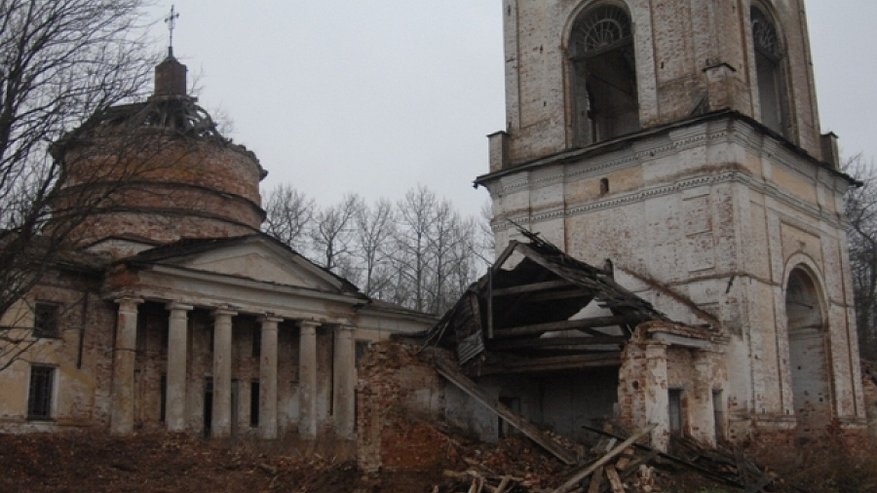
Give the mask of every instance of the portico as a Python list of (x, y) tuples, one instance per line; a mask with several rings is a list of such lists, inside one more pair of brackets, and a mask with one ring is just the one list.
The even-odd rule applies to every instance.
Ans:
[[(255, 236), (209, 242), (209, 249), (199, 250), (190, 242), (183, 248), (164, 247), (143, 253), (119, 264), (106, 281), (104, 299), (116, 301), (118, 321), (113, 370), (111, 430), (118, 434), (127, 434), (141, 426), (164, 426), (171, 432), (202, 432), (216, 439), (246, 433), (270, 440), (295, 430), (301, 438), (312, 440), (328, 432), (345, 441), (355, 438), (356, 342), (375, 342), (395, 332), (412, 333), (430, 326), (431, 318), (383, 305), (375, 306), (350, 284), (321, 269), (266, 237)], [(250, 277), (255, 270), (263, 280), (268, 272), (274, 273), (268, 282)]]

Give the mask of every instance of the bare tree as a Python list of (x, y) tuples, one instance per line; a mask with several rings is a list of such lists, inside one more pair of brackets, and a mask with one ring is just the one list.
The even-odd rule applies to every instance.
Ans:
[(355, 236), (356, 245), (353, 255), (357, 258), (362, 268), (362, 289), (366, 295), (380, 298), (384, 297), (384, 291), (392, 279), (392, 270), (390, 265), (389, 250), (390, 244), (394, 230), (394, 214), (392, 204), (385, 199), (380, 199), (371, 206), (363, 205), (355, 214), (356, 228)]
[(263, 228), (265, 232), (290, 247), (303, 253), (307, 248), (309, 237), (309, 228), (313, 225), (315, 205), (314, 200), (289, 185), (280, 184), (268, 194), (266, 201), (266, 220)]
[(851, 188), (846, 195), (845, 210), (849, 223), (848, 237), (850, 261), (856, 311), (856, 319), (862, 355), (869, 359), (877, 360), (877, 170), (872, 162), (866, 161), (860, 154), (847, 160), (843, 170), (863, 183), (859, 188)]
[(340, 203), (318, 210), (315, 215), (314, 227), (309, 230), (314, 249), (322, 266), (345, 277), (352, 277), (354, 265), (349, 258), (354, 222), (354, 216), (357, 210), (361, 208), (362, 200), (357, 194), (347, 194)]
[[(405, 196), (397, 205), (398, 212), (395, 245), (392, 257), (397, 275), (396, 301), (419, 311), (427, 310), (427, 282), (430, 259), (429, 236), (437, 200), (435, 194), (421, 185), (408, 191)], [(409, 292), (412, 300), (399, 298)]]
[[(0, 205), (0, 309), (0, 313), (8, 313), (13, 304), (32, 288), (63, 249), (69, 232), (93, 210), (111, 195), (109, 183), (132, 173), (130, 163), (120, 170), (109, 162), (79, 172), (75, 186), (70, 186), (70, 178), (63, 179), (75, 160), (84, 156), (65, 152), (66, 145), (95, 130), (105, 120), (94, 116), (106, 114), (112, 106), (143, 94), (153, 61), (147, 55), (141, 32), (142, 0), (9, 0), (0, 2)], [(0, 369), (9, 365), (33, 343), (30, 333), (12, 322), (0, 330)], [(111, 145), (121, 145), (121, 139), (110, 139)], [(103, 186), (87, 187), (89, 181)]]

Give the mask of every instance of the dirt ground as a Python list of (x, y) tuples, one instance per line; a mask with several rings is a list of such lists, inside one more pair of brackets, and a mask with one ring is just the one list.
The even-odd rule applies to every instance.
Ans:
[[(162, 433), (150, 433), (118, 438), (97, 431), (60, 434), (0, 435), (0, 492), (199, 492), (382, 493), (466, 493), (476, 478), (484, 478), (483, 492), (493, 491), (502, 477), (515, 478), (506, 493), (533, 493), (550, 491), (570, 476), (574, 469), (562, 464), (522, 437), (510, 437), (494, 445), (466, 441), (462, 437), (449, 436), (444, 459), (430, 468), (413, 471), (386, 470), (374, 475), (363, 474), (353, 461), (338, 460), (325, 454), (302, 454), (294, 444), (269, 443), (241, 440), (233, 442), (206, 441), (195, 437)], [(798, 467), (796, 487), (776, 485), (768, 491), (852, 493), (876, 491), (874, 461), (858, 462), (835, 454), (832, 460), (824, 456), (815, 461), (823, 467)], [(629, 484), (626, 490), (677, 493), (732, 493), (740, 490), (716, 484), (686, 470), (662, 467), (652, 471), (656, 479), (647, 490)], [(856, 451), (852, 457), (868, 456), (874, 451)]]
[(98, 431), (61, 434), (0, 435), (0, 492), (191, 492), (195, 491), (340, 493), (344, 492), (445, 493), (466, 492), (471, 478), (466, 471), (478, 470), (482, 474), (497, 477), (508, 475), (515, 478), (517, 485), (508, 492), (543, 491), (560, 483), (569, 473), (569, 468), (543, 453), (526, 439), (512, 436), (495, 446), (453, 440), (449, 442), (447, 460), (428, 470), (402, 472), (394, 471), (369, 476), (361, 473), (354, 462), (337, 460), (317, 454), (305, 456), (291, 447), (284, 449), (282, 445), (243, 441), (227, 442), (206, 441), (195, 437), (162, 433), (140, 434), (128, 437), (110, 437)]

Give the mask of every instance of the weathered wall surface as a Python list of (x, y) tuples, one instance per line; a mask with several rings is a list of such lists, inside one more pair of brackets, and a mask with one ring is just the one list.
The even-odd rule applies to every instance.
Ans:
[[(84, 426), (107, 425), (109, 418), (109, 393), (112, 369), (113, 326), (115, 318), (115, 307), (99, 298), (96, 293), (97, 281), (89, 276), (76, 273), (49, 271), (42, 283), (3, 317), (3, 324), (22, 327), (21, 331), (29, 334), (33, 326), (33, 305), (37, 301), (59, 304), (58, 338), (39, 338), (13, 365), (0, 373), (0, 426), (5, 431), (21, 432)], [(52, 394), (51, 421), (28, 420), (27, 411), (31, 364), (55, 367)]]
[[(727, 2), (663, 0), (659, 1), (624, 0), (611, 3), (623, 5), (631, 18), (641, 128), (648, 128), (679, 120), (697, 112), (730, 108), (757, 119), (761, 117), (755, 72), (755, 56), (749, 19), (750, 2)], [(570, 30), (577, 16), (599, 2), (576, 0), (554, 0), (538, 2), (519, 0), (504, 0), (507, 128), (511, 138), (506, 162), (511, 166), (566, 150), (573, 145), (571, 89), (572, 68), (568, 59)], [(777, 0), (758, 3), (777, 21), (781, 47), (786, 52), (781, 69), (786, 82), (789, 104), (786, 135), (812, 155), (820, 157), (819, 127), (803, 4), (800, 0)]]
[[(572, 255), (599, 266), (607, 257), (613, 261), (618, 280), (676, 320), (694, 324), (719, 322), (732, 337), (726, 352), (729, 366), (748, 370), (728, 373), (727, 401), (734, 430), (748, 429), (750, 418), (784, 429), (795, 422), (785, 305), (788, 276), (793, 268), (806, 268), (819, 288), (820, 307), (827, 321), (821, 336), (827, 349), (834, 417), (847, 424), (864, 420), (850, 282), (841, 204), (846, 180), (760, 132), (754, 126), (729, 116), (653, 134), (621, 148), (518, 171), (491, 180), (487, 185), (494, 200), (494, 226), (499, 247), (517, 236), (506, 217), (539, 233)], [(608, 180), (608, 191), (601, 193), (601, 179)], [(646, 280), (656, 280), (664, 289), (657, 289)], [(713, 320), (698, 314), (697, 309), (712, 315)]]

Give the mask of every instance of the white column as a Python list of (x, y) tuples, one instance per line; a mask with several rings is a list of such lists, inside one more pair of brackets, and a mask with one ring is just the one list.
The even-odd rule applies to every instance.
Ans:
[(187, 327), (188, 311), (193, 310), (192, 306), (173, 302), (167, 304), (166, 308), (169, 312), (167, 363), (166, 406), (166, 424), (169, 431), (180, 432), (185, 430), (185, 414), (187, 371)]
[(259, 398), (259, 432), (261, 437), (265, 439), (277, 439), (277, 369), (278, 353), (277, 349), (278, 331), (278, 323), (284, 319), (267, 316), (261, 319), (260, 377)]
[(213, 312), (214, 320), (213, 377), (213, 393), (211, 435), (216, 438), (229, 436), (231, 432), (231, 369), (232, 347), (232, 317), (238, 313), (224, 309), (218, 309)]
[(313, 321), (299, 321), (300, 329), (299, 352), (299, 394), (300, 412), (298, 429), (300, 437), (304, 439), (315, 439), (317, 432), (317, 363), (316, 330), (319, 324)]
[(334, 369), (333, 374), (333, 413), (335, 432), (338, 438), (351, 441), (354, 437), (355, 421), (355, 391), (356, 381), (354, 328), (341, 326), (336, 329), (333, 362)]
[(134, 421), (134, 382), (137, 330), (138, 305), (144, 301), (138, 298), (126, 297), (115, 300), (118, 306), (115, 343), (114, 348), (110, 430), (112, 434), (122, 435), (132, 433)]
[(656, 426), (651, 433), (651, 445), (659, 450), (664, 451), (668, 450), (670, 435), (668, 377), (667, 364), (667, 346), (662, 344), (649, 344), (646, 348), (646, 372), (645, 379), (644, 400), (646, 414), (649, 424), (655, 424)]

